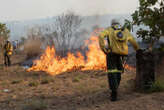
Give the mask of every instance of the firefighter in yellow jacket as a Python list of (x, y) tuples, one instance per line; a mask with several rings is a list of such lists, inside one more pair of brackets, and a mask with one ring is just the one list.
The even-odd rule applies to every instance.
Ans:
[(11, 61), (10, 58), (12, 54), (13, 50), (13, 47), (11, 43), (9, 43), (11, 42), (7, 40), (4, 46), (4, 62), (5, 66), (10, 66), (11, 65)]
[[(100, 47), (105, 54), (106, 54), (107, 62), (107, 66), (108, 80), (109, 86), (112, 92), (111, 93), (111, 101), (116, 101), (117, 99), (117, 90), (119, 86), (121, 78), (121, 72), (122, 74), (124, 70), (123, 63), (123, 58), (128, 55), (128, 42), (130, 42), (133, 46), (136, 51), (139, 50), (139, 46), (132, 35), (127, 28), (123, 28), (116, 20), (113, 20), (111, 26), (100, 33), (99, 38), (99, 43)], [(106, 47), (104, 40), (107, 39), (107, 41), (108, 45)]]

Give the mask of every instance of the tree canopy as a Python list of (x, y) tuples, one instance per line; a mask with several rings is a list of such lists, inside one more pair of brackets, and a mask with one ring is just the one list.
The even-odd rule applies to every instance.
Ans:
[(2, 38), (7, 39), (9, 38), (10, 30), (7, 29), (6, 24), (0, 23), (0, 37), (4, 37)]
[[(137, 37), (139, 37), (151, 44), (153, 45), (154, 42), (159, 40), (160, 38), (160, 37), (164, 36), (164, 1), (162, 0), (139, 0), (139, 6), (136, 10), (132, 15), (132, 22), (127, 21), (129, 20), (124, 21), (127, 22), (124, 24), (130, 24), (135, 25), (140, 27), (137, 31)], [(131, 26), (128, 26), (128, 28), (131, 28)]]
[(0, 23), (0, 44), (2, 47), (3, 42), (9, 38), (10, 30), (8, 29), (7, 28), (6, 24)]

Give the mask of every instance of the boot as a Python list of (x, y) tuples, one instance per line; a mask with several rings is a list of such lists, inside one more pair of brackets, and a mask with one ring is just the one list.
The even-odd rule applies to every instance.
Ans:
[(112, 91), (111, 96), (111, 101), (117, 101), (117, 91)]

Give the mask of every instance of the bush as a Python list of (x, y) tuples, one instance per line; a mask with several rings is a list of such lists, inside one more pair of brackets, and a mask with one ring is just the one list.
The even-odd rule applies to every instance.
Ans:
[(17, 84), (22, 82), (22, 80), (15, 80), (10, 83), (12, 84)]
[(10, 37), (10, 31), (7, 27), (6, 24), (0, 23), (0, 49), (2, 49), (5, 41)]
[(31, 87), (37, 87), (39, 84), (40, 83), (36, 81), (34, 82), (30, 82), (29, 85)]
[(157, 81), (154, 83), (153, 83), (151, 88), (146, 91), (146, 92), (150, 93), (155, 92), (160, 92), (164, 91), (164, 81), (159, 81), (161, 80)]
[(85, 77), (82, 75), (79, 75), (75, 76), (72, 80), (72, 82), (81, 82), (79, 81)]
[(41, 80), (41, 84), (47, 84), (54, 81), (54, 79), (49, 77), (45, 78)]
[(23, 110), (46, 110), (47, 108), (47, 104), (44, 102), (39, 100), (36, 100), (32, 101), (27, 104), (23, 107)]

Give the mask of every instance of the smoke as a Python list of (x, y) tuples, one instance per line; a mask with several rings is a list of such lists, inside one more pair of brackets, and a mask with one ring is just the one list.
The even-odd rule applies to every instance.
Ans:
[(0, 17), (1, 20), (17, 20), (34, 19), (46, 17), (56, 16), (63, 12), (64, 12), (68, 10), (72, 10), (76, 12), (78, 14), (85, 16), (99, 15), (108, 14), (114, 14), (127, 13), (131, 13), (136, 9), (138, 4), (138, 0), (11, 0), (1, 0), (0, 8), (1, 7), (0, 13), (2, 13)]
[(109, 1), (112, 2), (109, 0), (93, 0), (95, 1), (91, 0), (69, 0), (71, 5), (72, 5), (72, 8), (71, 9), (76, 12), (80, 14), (81, 15), (85, 15), (85, 16), (89, 15), (87, 16), (94, 15), (101, 15), (103, 14), (110, 13), (109, 9), (109, 5), (110, 5)]
[[(87, 45), (85, 45), (85, 41), (89, 39), (93, 36), (92, 34), (97, 37), (98, 37), (97, 29), (104, 29), (110, 26), (111, 24), (112, 19), (117, 19), (120, 23), (120, 19), (124, 20), (124, 18), (128, 16), (127, 15), (123, 15), (126, 16), (124, 17), (121, 15), (97, 15), (99, 14), (92, 16), (85, 16), (85, 17), (78, 15), (77, 14), (73, 12), (72, 14), (68, 13), (65, 13), (63, 14), (67, 16), (63, 16), (62, 14), (57, 17), (51, 18), (55, 20), (51, 20), (54, 21), (47, 24), (37, 25), (30, 29), (30, 36), (34, 37), (36, 36), (40, 38), (42, 44), (35, 45), (38, 46), (42, 45), (43, 49), (44, 49), (48, 46), (55, 46), (57, 52), (63, 56), (65, 56), (66, 55), (68, 51), (73, 51), (75, 52), (77, 50), (87, 48)], [(28, 53), (33, 53), (35, 54), (29, 45), (28, 45), (26, 51), (27, 49)], [(68, 20), (69, 16), (71, 17), (71, 21)], [(60, 17), (63, 19), (58, 19), (56, 18)], [(40, 49), (39, 52), (35, 52), (39, 54), (40, 53)], [(79, 18), (79, 20), (74, 19), (76, 18)], [(96, 30), (96, 36), (95, 33), (94, 33)], [(31, 56), (35, 56), (33, 55), (28, 55)], [(70, 24), (68, 25), (64, 25), (66, 24)], [(76, 25), (79, 24), (79, 26)], [(71, 34), (68, 33), (72, 32), (71, 33)], [(80, 22), (75, 22), (78, 21)], [(74, 23), (72, 24), (69, 23)], [(72, 26), (72, 30), (71, 28)]]

